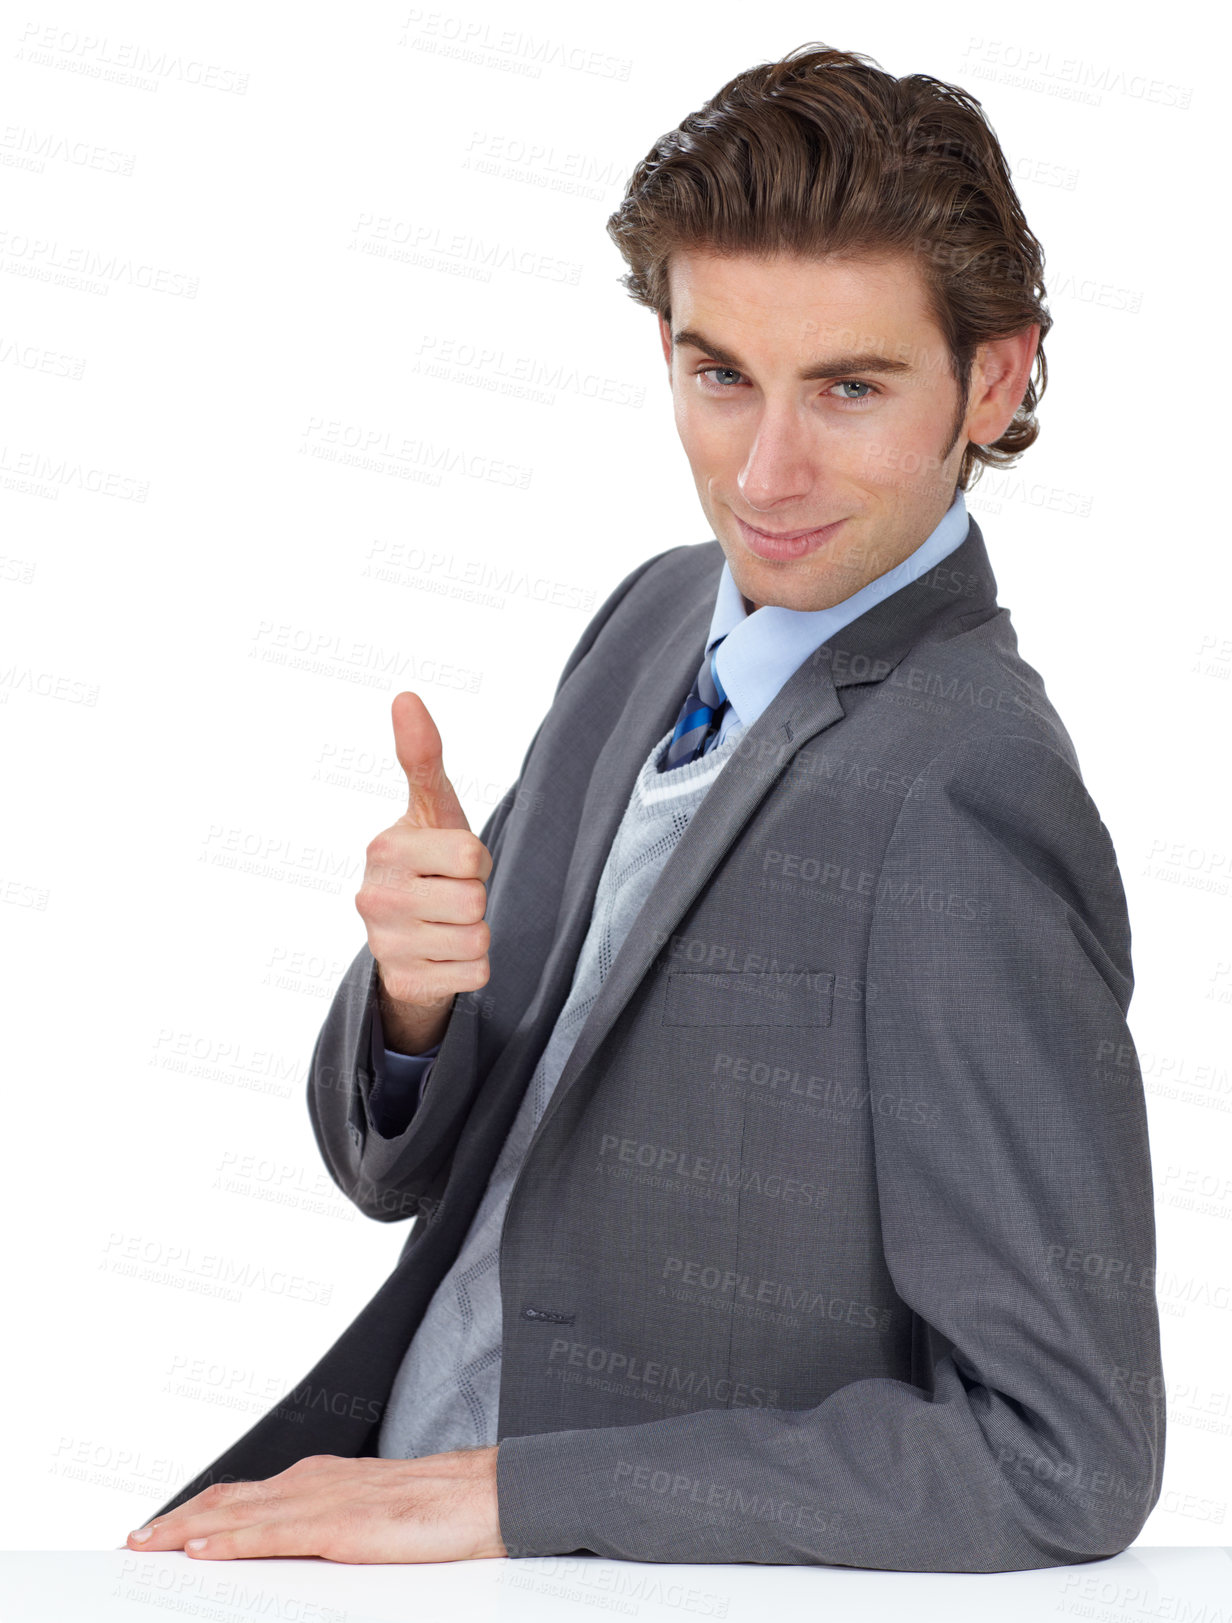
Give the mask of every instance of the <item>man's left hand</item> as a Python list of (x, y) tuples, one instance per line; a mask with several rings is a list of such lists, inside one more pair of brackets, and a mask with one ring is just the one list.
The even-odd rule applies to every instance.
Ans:
[(507, 1556), (498, 1520), (496, 1463), (499, 1445), (429, 1455), (409, 1460), (310, 1455), (269, 1479), (213, 1485), (150, 1524), (146, 1539), (130, 1534), (125, 1545), (134, 1551), (183, 1549), (187, 1555), (209, 1559), (314, 1556), (346, 1563), (438, 1562)]

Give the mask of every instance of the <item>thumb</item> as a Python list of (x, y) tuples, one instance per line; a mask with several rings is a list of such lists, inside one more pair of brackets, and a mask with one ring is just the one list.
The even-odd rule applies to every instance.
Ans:
[(409, 797), (408, 810), (403, 820), (416, 827), (459, 828), (470, 830), (470, 825), (451, 783), (444, 773), (440, 734), (425, 704), (416, 692), (406, 691), (396, 695), (392, 707), (392, 715), (396, 755), (407, 777)]

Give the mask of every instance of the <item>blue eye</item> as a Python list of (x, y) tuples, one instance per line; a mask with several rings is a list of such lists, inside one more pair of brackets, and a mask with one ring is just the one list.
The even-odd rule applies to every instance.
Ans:
[[(706, 382), (703, 386), (704, 390), (711, 393), (734, 392), (735, 385), (729, 382), (720, 382), (718, 378), (720, 374), (729, 379), (741, 379), (744, 375), (734, 367), (715, 364), (697, 369), (695, 376), (708, 379), (714, 374), (714, 380)], [(864, 394), (853, 396), (831, 396), (842, 403), (859, 407), (869, 402), (880, 392), (877, 387), (861, 380), (838, 380), (830, 385), (830, 389), (849, 388), (864, 390)]]
[[(709, 373), (725, 373), (735, 377), (739, 377), (743, 375), (734, 368), (725, 366), (710, 366), (699, 370), (697, 376), (703, 376)], [(720, 385), (716, 387), (720, 388), (724, 387)]]

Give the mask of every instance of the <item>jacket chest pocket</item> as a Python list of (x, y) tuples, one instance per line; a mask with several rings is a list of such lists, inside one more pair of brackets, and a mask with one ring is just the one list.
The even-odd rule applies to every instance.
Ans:
[(834, 984), (834, 972), (807, 969), (790, 972), (772, 972), (673, 970), (667, 974), (660, 1023), (666, 1026), (803, 1026), (830, 1025)]

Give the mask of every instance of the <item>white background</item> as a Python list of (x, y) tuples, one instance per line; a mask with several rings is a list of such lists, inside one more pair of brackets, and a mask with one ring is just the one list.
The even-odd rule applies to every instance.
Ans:
[[(1164, 1494), (1143, 1543), (1229, 1543), (1232, 942), (1226, 752), (1232, 632), (1221, 466), (1227, 362), (1217, 166), (1225, 54), (1195, 10), (1088, 12), (1050, 3), (1011, 23), (980, 5), (784, 5), (723, 14), (633, 0), (602, 16), (562, 5), (465, 0), (459, 11), (376, 4), (303, 11), (218, 3), (195, 10), (57, 2), (9, 14), (0, 33), (0, 402), (3, 408), (0, 700), (6, 780), (2, 857), (7, 1117), (5, 1449), (8, 1547), (113, 1547), (311, 1368), (389, 1273), (406, 1232), (363, 1220), (326, 1177), (302, 1093), (310, 1051), (339, 977), (365, 937), (354, 903), (367, 841), (405, 808), (388, 715), (395, 691), (419, 691), (445, 738), (445, 762), (476, 830), (515, 775), (570, 649), (611, 587), (652, 552), (710, 538), (676, 434), (653, 315), (627, 298), (605, 222), (649, 145), (742, 69), (813, 39), (961, 84), (981, 99), (1010, 159), (1028, 221), (1044, 245), (1053, 328), (1040, 440), (1010, 475), (986, 476), (969, 496), (1026, 657), (1042, 671), (1117, 847), (1134, 927), (1134, 1029), (1149, 1095), (1170, 1421)], [(374, 469), (320, 454), (365, 439)], [(545, 369), (533, 397), (517, 392), (527, 366)]]

